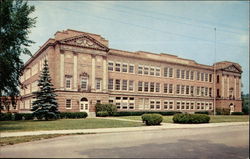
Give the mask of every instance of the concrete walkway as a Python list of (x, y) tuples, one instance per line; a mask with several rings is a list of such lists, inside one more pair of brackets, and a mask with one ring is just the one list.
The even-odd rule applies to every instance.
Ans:
[[(40, 131), (35, 131), (15, 132), (8, 132), (0, 133), (0, 137), (4, 137), (23, 136), (34, 135), (53, 134), (66, 134), (83, 133), (87, 133), (85, 134), (92, 133), (105, 133), (124, 132), (143, 131), (161, 130), (172, 129), (176, 129), (195, 128), (216, 127), (225, 126), (249, 125), (249, 122), (226, 122), (222, 123), (218, 123), (198, 124), (182, 124), (164, 123), (159, 126), (150, 126), (132, 127), (112, 128), (104, 128), (88, 129), (84, 129), (64, 130), (60, 130)], [(130, 119), (117, 119), (120, 120), (127, 121)], [(139, 122), (134, 120), (133, 120), (135, 122)]]

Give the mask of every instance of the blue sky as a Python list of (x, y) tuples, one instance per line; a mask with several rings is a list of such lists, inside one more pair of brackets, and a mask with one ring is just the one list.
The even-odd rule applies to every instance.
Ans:
[[(49, 38), (53, 37), (55, 32), (68, 29), (73, 29), (93, 33), (100, 34), (109, 41), (109, 46), (112, 48), (130, 51), (147, 51), (157, 53), (167, 53), (194, 60), (199, 63), (204, 64), (211, 65), (216, 61), (230, 61), (239, 63), (243, 69), (242, 79), (243, 85), (243, 92), (249, 93), (249, 2), (217, 1), (204, 1), (206, 2), (196, 1), (192, 2), (188, 1), (181, 2), (169, 1), (159, 1), (155, 2), (151, 1), (121, 1), (117, 2), (113, 1), (104, 1), (100, 2), (96, 1), (77, 1), (73, 2), (65, 1), (29, 1), (29, 4), (34, 5), (36, 10), (32, 16), (37, 18), (36, 28), (31, 28), (30, 39), (37, 42), (29, 48), (34, 54), (38, 49)], [(215, 49), (215, 34), (214, 30), (215, 26), (217, 35), (216, 52), (216, 59), (214, 55)], [(22, 56), (24, 63), (30, 58), (26, 56)]]

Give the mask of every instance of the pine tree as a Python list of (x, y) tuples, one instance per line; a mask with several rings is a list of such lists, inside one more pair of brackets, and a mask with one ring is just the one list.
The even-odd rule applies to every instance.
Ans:
[(56, 119), (57, 119), (57, 114), (59, 113), (58, 108), (58, 104), (55, 97), (57, 96), (53, 87), (53, 85), (51, 82), (51, 78), (49, 72), (49, 68), (47, 62), (47, 60), (44, 61), (44, 66), (42, 72), (38, 81), (38, 85), (40, 89), (39, 91), (32, 93), (35, 95), (35, 99), (36, 99), (32, 104), (32, 109), (34, 117), (36, 117), (40, 120), (44, 118), (45, 120)]

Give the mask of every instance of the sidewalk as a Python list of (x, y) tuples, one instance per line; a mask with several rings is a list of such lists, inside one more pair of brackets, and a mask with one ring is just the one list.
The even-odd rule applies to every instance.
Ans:
[[(23, 136), (34, 135), (53, 134), (65, 134), (84, 133), (88, 134), (91, 133), (113, 133), (124, 132), (143, 131), (163, 130), (172, 129), (176, 129), (195, 128), (207, 128), (211, 127), (230, 126), (237, 126), (248, 125), (249, 127), (249, 122), (226, 122), (222, 123), (218, 123), (198, 124), (182, 124), (164, 123), (159, 126), (149, 126), (133, 127), (113, 128), (105, 128), (89, 129), (85, 129), (65, 130), (60, 130), (40, 131), (35, 131), (15, 132), (8, 132), (0, 133), (0, 137), (4, 137)], [(120, 119), (123, 120), (128, 120), (126, 119)], [(139, 121), (135, 121), (133, 122), (137, 122)]]

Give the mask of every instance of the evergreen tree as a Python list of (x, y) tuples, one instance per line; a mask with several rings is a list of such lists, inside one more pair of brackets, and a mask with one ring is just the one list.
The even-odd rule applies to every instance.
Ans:
[(40, 89), (39, 91), (32, 93), (35, 94), (35, 95), (36, 100), (32, 103), (32, 109), (34, 117), (36, 117), (40, 120), (44, 118), (46, 120), (53, 119), (57, 119), (57, 114), (59, 113), (58, 109), (58, 105), (55, 97), (57, 96), (55, 93), (49, 72), (49, 68), (47, 62), (47, 60), (44, 61), (44, 66), (40, 76), (40, 78), (38, 81), (38, 85)]

